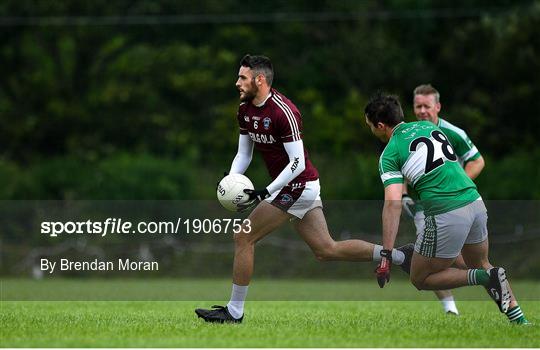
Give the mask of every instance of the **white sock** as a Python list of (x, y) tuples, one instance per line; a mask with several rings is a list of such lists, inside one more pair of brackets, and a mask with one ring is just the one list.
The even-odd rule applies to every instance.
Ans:
[(227, 308), (229, 312), (233, 317), (237, 319), (241, 318), (243, 314), (244, 304), (247, 294), (248, 286), (242, 286), (234, 284), (233, 283), (231, 297), (229, 303), (227, 304)]
[(454, 300), (453, 296), (448, 296), (450, 297), (446, 297), (440, 300), (443, 306), (445, 313), (448, 312), (452, 312), (456, 314), (459, 314), (457, 307)]
[[(401, 265), (404, 261), (405, 257), (404, 253), (398, 250), (394, 249), (392, 251), (392, 263), (397, 265)], [(381, 261), (381, 258), (380, 253), (382, 249), (383, 251), (383, 246), (379, 245), (374, 245), (373, 257), (373, 261), (377, 262)]]

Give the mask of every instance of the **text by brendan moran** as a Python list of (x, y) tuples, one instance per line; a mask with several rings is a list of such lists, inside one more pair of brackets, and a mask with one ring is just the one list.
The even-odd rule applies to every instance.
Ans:
[(101, 261), (97, 259), (89, 261), (75, 261), (63, 258), (58, 261), (53, 261), (46, 259), (41, 259), (40, 266), (41, 271), (45, 271), (51, 274), (57, 271), (159, 271), (159, 264), (155, 261), (135, 261), (128, 259), (118, 259), (114, 261)]

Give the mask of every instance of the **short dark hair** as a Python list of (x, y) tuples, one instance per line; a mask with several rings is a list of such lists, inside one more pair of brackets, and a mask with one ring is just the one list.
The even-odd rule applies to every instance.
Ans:
[(436, 104), (437, 103), (439, 103), (440, 99), (440, 93), (430, 84), (423, 84), (416, 87), (413, 92), (414, 96), (419, 95), (434, 95)]
[(365, 115), (372, 124), (376, 125), (380, 122), (392, 127), (398, 124), (404, 120), (404, 116), (403, 111), (397, 96), (387, 95), (381, 92), (378, 92), (371, 97), (364, 110)]
[(272, 84), (273, 78), (274, 73), (272, 64), (269, 58), (265, 56), (257, 55), (253, 55), (247, 54), (240, 60), (240, 65), (249, 68), (254, 72), (256, 76), (260, 74), (264, 75), (269, 86), (273, 85)]

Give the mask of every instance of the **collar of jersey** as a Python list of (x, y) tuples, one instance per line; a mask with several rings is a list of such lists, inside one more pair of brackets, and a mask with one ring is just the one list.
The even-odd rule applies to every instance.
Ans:
[(264, 106), (268, 99), (272, 96), (272, 92), (270, 90), (270, 92), (266, 98), (261, 103), (257, 105), (253, 105), (256, 107), (260, 107), (259, 108)]
[(401, 122), (395, 126), (392, 131), (392, 137), (396, 131), (397, 130), (401, 127), (401, 126), (406, 124), (405, 122)]

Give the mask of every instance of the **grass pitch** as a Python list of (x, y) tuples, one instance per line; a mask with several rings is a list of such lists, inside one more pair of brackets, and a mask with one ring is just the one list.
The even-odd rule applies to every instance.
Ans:
[[(328, 282), (328, 286), (335, 285), (348, 296), (347, 287), (361, 300), (325, 300), (265, 301), (268, 291), (257, 290), (257, 285), (277, 286), (291, 295), (311, 290), (311, 296), (321, 293), (321, 281), (255, 281), (250, 291), (253, 301), (247, 301), (244, 323), (239, 325), (206, 324), (193, 313), (194, 308), (211, 306), (215, 301), (41, 301), (14, 301), (17, 288), (50, 288), (55, 285), (60, 290), (74, 284), (89, 294), (97, 295), (101, 281), (87, 280), (31, 281), (3, 280), (2, 290), (0, 339), (2, 347), (540, 347), (540, 302), (533, 298), (539, 287), (537, 282), (513, 283), (516, 293), (523, 291), (525, 301), (520, 303), (527, 316), (536, 325), (529, 327), (511, 326), (491, 301), (479, 301), (475, 294), (466, 294), (469, 288), (456, 291), (461, 317), (443, 315), (440, 305), (432, 295), (413, 291), (417, 301), (409, 297), (410, 285), (405, 281), (393, 281), (383, 290), (379, 290), (374, 281)], [(125, 283), (139, 284), (141, 290), (153, 290), (162, 288), (164, 283), (180, 290), (189, 284), (190, 290), (204, 297), (209, 284), (229, 287), (229, 282), (224, 280), (136, 281), (125, 281)], [(403, 301), (394, 300), (401, 295), (406, 296)], [(377, 299), (382, 293), (385, 300)], [(478, 287), (479, 297), (484, 295)], [(124, 282), (112, 280), (111, 284)]]

